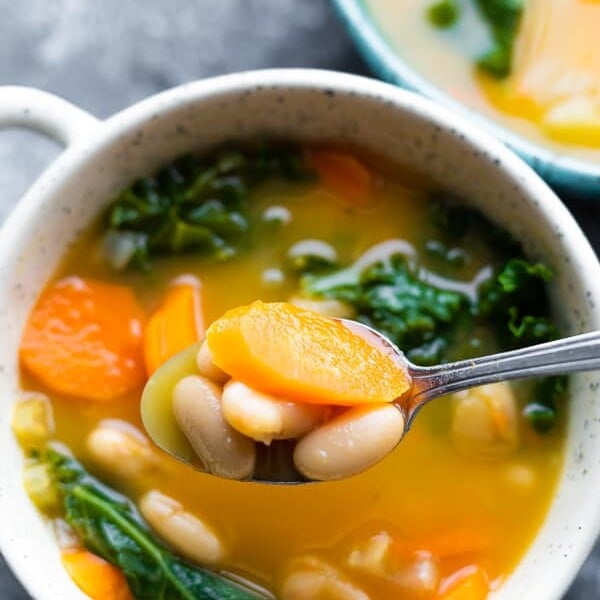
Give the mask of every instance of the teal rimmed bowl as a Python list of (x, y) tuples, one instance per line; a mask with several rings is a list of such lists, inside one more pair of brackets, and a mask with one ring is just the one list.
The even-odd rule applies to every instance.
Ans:
[(553, 152), (529, 141), (517, 134), (459, 103), (410, 66), (387, 41), (385, 35), (379, 29), (362, 0), (332, 0), (348, 29), (362, 56), (373, 71), (381, 78), (389, 82), (417, 92), (466, 117), (474, 124), (484, 127), (517, 153), (541, 175), (546, 181), (560, 192), (579, 197), (600, 199), (600, 164), (571, 158), (566, 155)]

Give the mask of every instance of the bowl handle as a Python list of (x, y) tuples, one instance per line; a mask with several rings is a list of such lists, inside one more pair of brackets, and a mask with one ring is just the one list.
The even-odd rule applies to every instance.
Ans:
[(33, 88), (14, 86), (0, 86), (0, 128), (11, 127), (22, 127), (38, 131), (54, 139), (63, 145), (68, 146), (87, 136), (98, 127), (101, 121), (74, 105), (52, 94)]

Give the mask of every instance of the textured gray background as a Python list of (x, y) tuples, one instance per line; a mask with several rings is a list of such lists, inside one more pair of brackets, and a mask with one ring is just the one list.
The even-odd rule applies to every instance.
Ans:
[[(240, 70), (271, 67), (316, 67), (363, 73), (367, 72), (326, 0), (55, 0), (0, 0), (0, 84), (32, 85), (61, 95), (101, 118), (149, 95), (189, 80)], [(35, 177), (61, 151), (55, 145), (33, 134), (4, 130), (0, 135), (0, 219), (4, 218), (12, 206)], [(565, 600), (600, 600), (599, 544)], [(568, 203), (598, 250), (600, 246), (600, 209), (590, 205)], [(4, 566), (0, 557), (0, 600), (27, 600), (27, 596)]]

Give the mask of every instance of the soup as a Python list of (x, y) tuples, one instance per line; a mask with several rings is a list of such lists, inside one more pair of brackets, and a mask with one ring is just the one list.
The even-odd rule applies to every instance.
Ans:
[(487, 386), (440, 399), (425, 408), (404, 440), (386, 458), (354, 477), (316, 484), (279, 486), (231, 480), (197, 472), (149, 443), (140, 420), (140, 397), (148, 375), (185, 347), (196, 370), (196, 355), (206, 327), (226, 311), (256, 301), (288, 301), (305, 310), (358, 319), (385, 333), (418, 364), (432, 364), (550, 339), (556, 335), (544, 287), (552, 280), (551, 265), (529, 262), (516, 242), (477, 212), (395, 168), (342, 149), (252, 144), (204, 157), (185, 157), (124, 191), (69, 252), (32, 311), (22, 342), (23, 397), (16, 407), (13, 428), (28, 457), (24, 482), (32, 499), (54, 524), (65, 566), (77, 584), (92, 598), (250, 598), (254, 597), (374, 599), (394, 597), (443, 599), (484, 598), (510, 574), (541, 525), (562, 466), (565, 415), (560, 406), (566, 383), (562, 378)]
[[(497, 3), (499, 11), (494, 15), (492, 4), (475, 0), (430, 2), (426, 0), (367, 0), (367, 5), (378, 25), (402, 57), (436, 85), (460, 103), (473, 108), (533, 142), (543, 145), (553, 152), (600, 163), (600, 53), (597, 42), (597, 32), (600, 27), (600, 4), (592, 0), (526, 0), (521, 10), (516, 2)], [(569, 32), (578, 32), (575, 36), (564, 35)]]

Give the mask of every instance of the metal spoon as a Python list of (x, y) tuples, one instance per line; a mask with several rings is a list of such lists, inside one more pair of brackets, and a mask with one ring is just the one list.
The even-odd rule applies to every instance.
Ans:
[[(600, 369), (600, 332), (592, 332), (512, 351), (430, 367), (417, 366), (406, 359), (405, 355), (387, 338), (372, 328), (354, 321), (339, 319), (344, 325), (376, 346), (393, 358), (396, 364), (408, 374), (412, 383), (411, 389), (394, 403), (405, 417), (405, 433), (409, 430), (418, 412), (431, 400), (458, 391), (490, 383), (528, 377), (563, 374)], [(196, 373), (196, 356), (199, 345), (187, 349), (163, 365), (148, 381), (142, 399), (142, 416), (145, 428), (152, 439), (163, 450), (197, 470), (205, 470), (178, 426), (171, 408), (172, 391), (178, 380), (187, 375)], [(293, 442), (288, 441), (275, 441), (269, 446), (258, 444), (256, 468), (251, 480), (272, 483), (307, 483), (306, 479), (295, 469), (292, 458)]]

